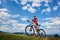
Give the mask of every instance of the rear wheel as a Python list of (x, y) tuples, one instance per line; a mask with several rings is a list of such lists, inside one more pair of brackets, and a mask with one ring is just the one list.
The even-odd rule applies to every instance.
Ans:
[(26, 25), (25, 32), (28, 36), (30, 36), (34, 35), (35, 32), (33, 27), (29, 25), (27, 27)]
[(46, 35), (45, 31), (43, 29), (39, 29), (38, 33), (40, 37), (45, 37)]

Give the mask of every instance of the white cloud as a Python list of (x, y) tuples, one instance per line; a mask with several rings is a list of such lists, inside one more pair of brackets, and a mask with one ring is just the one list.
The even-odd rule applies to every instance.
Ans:
[(27, 3), (27, 0), (21, 0), (21, 4), (24, 5)]
[(27, 21), (29, 19), (26, 17), (27, 16), (21, 18), (22, 21)]
[[(45, 3), (52, 2), (52, 0), (21, 0), (21, 4), (24, 5), (28, 2), (39, 3), (45, 1)], [(16, 1), (17, 1), (18, 0), (16, 0)]]
[[(11, 27), (8, 25), (4, 25), (0, 26), (0, 31), (12, 32), (25, 32), (25, 28), (27, 25), (28, 24), (17, 23), (13, 23), (12, 26), (12, 28), (8, 28)], [(8, 27), (8, 26), (9, 26), (10, 27)]]
[(2, 26), (1, 29), (9, 30), (8, 29), (8, 28), (4, 26)]
[(2, 3), (0, 0), (0, 5)]
[(28, 6), (26, 6), (22, 7), (23, 10), (27, 10), (28, 8)]
[(12, 18), (19, 17), (21, 15), (18, 14), (14, 15), (7, 13), (7, 9), (3, 8), (1, 9), (0, 10), (0, 24), (5, 24), (6, 25), (15, 23), (19, 22), (16, 20), (12, 20)]
[(50, 1), (46, 0), (45, 1), (45, 3), (48, 3)]
[(6, 25), (2, 25), (4, 26), (0, 26), (0, 30), (4, 30), (5, 31), (9, 30), (8, 26), (7, 28)]
[(25, 28), (27, 24), (18, 23), (14, 23), (13, 25), (13, 29), (18, 28)]
[(44, 3), (52, 2), (54, 0), (42, 0), (46, 2)]
[[(21, 32), (22, 31), (23, 32), (24, 31), (27, 24), (23, 24), (23, 23), (18, 23), (18, 21), (17, 20), (7, 20), (7, 22), (4, 21), (1, 22), (3, 23), (3, 26), (1, 26), (1, 28), (0, 28), (3, 32), (4, 30), (6, 31), (9, 30), (8, 33), (9, 31), (12, 31), (12, 32), (18, 32), (18, 31)], [(12, 27), (12, 28), (9, 28), (9, 27)], [(11, 26), (9, 26), (10, 24)], [(5, 25), (8, 25), (8, 26)], [(4, 26), (4, 28), (3, 27)], [(9, 27), (8, 26), (9, 26)], [(7, 27), (8, 27), (8, 28)]]
[[(14, 18), (17, 17), (22, 17), (18, 14), (14, 15), (7, 13), (7, 9), (3, 8), (1, 9), (0, 10), (0, 25), (1, 23), (0, 27), (0, 31), (4, 31), (11, 32), (19, 32), (17, 31), (21, 32), (22, 31), (23, 32), (27, 24), (19, 23), (19, 21), (17, 20), (12, 19), (14, 16)], [(27, 20), (27, 17), (23, 17), (22, 19), (23, 21)], [(11, 28), (10, 29), (10, 27), (11, 27)]]
[(54, 6), (53, 9), (56, 10), (58, 9), (58, 6)]
[(29, 4), (25, 5), (29, 8), (31, 5)]
[[(11, 20), (11, 18), (19, 17), (21, 15), (18, 14), (14, 15), (10, 14), (3, 10), (1, 11), (0, 9), (0, 23), (4, 24), (9, 23), (7, 21)], [(12, 20), (13, 22), (15, 21), (13, 20)], [(6, 8), (5, 10), (7, 10)]]
[[(32, 7), (38, 7), (42, 5), (41, 2), (45, 1), (44, 2), (46, 3), (45, 6), (49, 7), (48, 2), (51, 2), (53, 0), (21, 0), (21, 4), (26, 6), (22, 6), (24, 7), (21, 9), (26, 10), (28, 11), (32, 13), (36, 12), (36, 9)], [(26, 5), (24, 5), (29, 3), (26, 2), (32, 2), (32, 4), (29, 4), (29, 7)], [(51, 11), (49, 8), (45, 9), (49, 12)], [(32, 5), (32, 6), (31, 7), (31, 5)], [(27, 10), (27, 9), (28, 9), (29, 10)], [(44, 13), (44, 10), (43, 11)]]
[(32, 6), (33, 7), (38, 7), (42, 5), (39, 3), (34, 3), (33, 1)]
[(6, 20), (10, 19), (8, 17), (11, 15), (7, 13), (7, 9), (3, 8), (1, 8), (0, 11), (0, 19)]
[[(49, 5), (48, 2), (52, 2), (53, 0), (20, 0), (21, 2), (18, 2), (18, 0), (15, 0), (15, 2), (24, 6), (22, 8), (23, 10), (26, 10), (32, 13), (34, 13), (37, 10), (34, 8), (33, 7), (38, 7), (42, 5), (41, 2), (43, 2), (44, 1), (45, 2), (45, 6), (49, 7)], [(29, 4), (29, 2), (32, 2), (32, 4)], [(27, 6), (28, 3), (29, 5)], [(50, 8), (49, 11), (50, 11)], [(29, 7), (28, 7), (29, 6)]]
[(7, 22), (9, 22), (9, 24), (19, 23), (18, 22), (17, 20), (8, 20)]
[[(54, 33), (60, 33), (60, 30), (53, 30)], [(52, 31), (52, 30), (51, 29), (51, 31)]]
[(42, 0), (33, 0), (32, 7), (37, 7), (41, 6), (40, 2), (42, 2)]
[(5, 8), (0, 8), (0, 11), (7, 11), (7, 9)]
[(36, 8), (35, 10), (34, 8), (29, 5), (31, 4), (27, 4), (27, 5), (22, 7), (23, 10), (27, 10), (32, 13), (36, 12)]
[(60, 2), (58, 2), (59, 7), (60, 6)]
[(46, 9), (43, 9), (41, 12), (42, 15), (45, 11), (46, 13)]
[(32, 0), (34, 1), (32, 2), (39, 3), (44, 1), (45, 3), (52, 2), (52, 0)]
[(40, 25), (45, 26), (47, 27), (45, 28), (55, 28), (51, 26), (53, 25), (53, 23), (45, 22)]
[(9, 15), (14, 18), (16, 17), (20, 17), (20, 14), (15, 14), (17, 15)]
[(0, 12), (0, 18), (7, 17), (8, 15), (8, 14), (4, 12)]
[(45, 3), (44, 7), (45, 6), (49, 7), (49, 4), (48, 3)]
[[(16, 32), (24, 32), (25, 28), (27, 24), (16, 23), (14, 24), (13, 25), (12, 31), (14, 32), (15, 31)], [(13, 31), (13, 30), (14, 30), (14, 31)]]
[(48, 11), (49, 14), (51, 11), (50, 7), (47, 8), (42, 10), (41, 13), (41, 14), (46, 13), (46, 15)]
[(5, 19), (7, 18), (8, 19), (11, 17), (15, 18), (13, 17), (19, 17), (21, 15), (18, 14), (14, 15), (7, 13), (8, 10), (4, 8), (1, 8), (0, 11), (0, 18)]
[(33, 0), (33, 2), (38, 3), (41, 1), (39, 0)]
[(31, 7), (27, 10), (32, 13), (37, 12), (35, 11), (37, 10), (32, 7)]
[[(43, 4), (40, 3), (44, 1), (45, 3), (44, 7), (45, 6), (49, 7), (49, 6), (48, 2), (52, 2), (54, 0), (21, 0), (21, 4), (25, 6), (22, 7), (23, 10), (26, 10), (32, 13), (36, 12), (36, 9), (33, 7), (39, 7)], [(47, 8), (46, 11), (50, 12), (52, 10), (49, 8)], [(28, 6), (26, 5), (30, 2), (31, 2), (33, 3), (28, 5)], [(43, 12), (45, 12), (44, 9)]]
[(49, 8), (46, 9), (48, 13), (49, 12), (52, 10)]
[(9, 23), (5, 21), (0, 19), (0, 24), (4, 24), (4, 25)]
[(58, 30), (54, 29), (56, 30), (51, 29), (53, 30), (46, 30), (46, 34), (59, 34), (60, 32), (59, 28)]
[(54, 18), (47, 18), (43, 19), (47, 21), (43, 23), (42, 24), (42, 25), (47, 27), (48, 28), (60, 28), (60, 18), (58, 17)]

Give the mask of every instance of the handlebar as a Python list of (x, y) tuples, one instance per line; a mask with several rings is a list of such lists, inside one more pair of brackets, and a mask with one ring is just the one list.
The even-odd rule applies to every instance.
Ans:
[(29, 20), (26, 21), (29, 22)]
[[(29, 22), (33, 24), (33, 22), (28, 20), (26, 21)], [(40, 26), (42, 25), (37, 25)]]
[(29, 22), (34, 23), (31, 21), (27, 20), (27, 22)]
[(32, 24), (33, 24), (33, 22), (29, 20), (26, 21), (29, 22)]

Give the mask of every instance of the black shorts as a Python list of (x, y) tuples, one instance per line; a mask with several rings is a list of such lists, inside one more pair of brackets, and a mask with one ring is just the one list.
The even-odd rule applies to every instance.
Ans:
[(37, 26), (39, 25), (37, 24), (36, 24)]

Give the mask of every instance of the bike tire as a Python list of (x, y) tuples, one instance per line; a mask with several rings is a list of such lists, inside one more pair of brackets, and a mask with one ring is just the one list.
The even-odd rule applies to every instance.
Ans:
[[(27, 27), (26, 25), (25, 31), (26, 35), (31, 36), (35, 34), (34, 28), (29, 25)], [(27, 30), (28, 27), (31, 27), (33, 31), (33, 33), (31, 34), (28, 33)]]
[[(42, 37), (46, 37), (46, 33), (43, 29), (39, 29), (39, 36)], [(43, 34), (41, 36), (41, 30)]]

